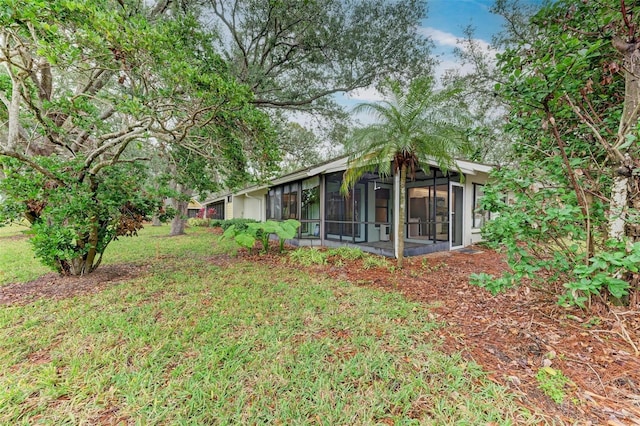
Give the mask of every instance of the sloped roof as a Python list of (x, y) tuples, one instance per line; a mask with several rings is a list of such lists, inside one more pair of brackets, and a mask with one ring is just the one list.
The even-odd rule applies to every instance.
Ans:
[[(217, 195), (213, 198), (207, 200), (202, 204), (208, 204), (222, 200), (229, 195), (243, 195), (263, 189), (267, 189), (274, 186), (307, 178), (317, 175), (337, 172), (346, 170), (348, 165), (349, 157), (347, 155), (327, 161), (323, 163), (294, 171), (272, 180), (267, 184), (254, 185), (235, 192), (229, 192)], [(494, 168), (492, 166), (465, 160), (455, 160), (456, 165), (463, 174), (470, 175), (475, 175), (479, 173), (488, 173)], [(438, 168), (437, 162), (433, 160), (427, 160), (426, 163), (431, 167)]]

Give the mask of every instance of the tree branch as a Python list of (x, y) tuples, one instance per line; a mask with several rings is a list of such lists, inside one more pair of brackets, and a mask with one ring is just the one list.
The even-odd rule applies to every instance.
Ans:
[(594, 136), (607, 152), (613, 161), (622, 161), (625, 159), (620, 152), (609, 144), (606, 140), (595, 127), (589, 119), (581, 112), (580, 108), (575, 105), (567, 94), (565, 94), (564, 98), (568, 103), (571, 107), (582, 123), (586, 125), (592, 132)]
[(41, 167), (38, 163), (34, 162), (31, 158), (17, 152), (4, 149), (0, 147), (0, 156), (4, 156), (14, 158), (18, 160), (44, 175), (45, 176), (57, 182), (65, 187), (66, 183), (46, 168)]

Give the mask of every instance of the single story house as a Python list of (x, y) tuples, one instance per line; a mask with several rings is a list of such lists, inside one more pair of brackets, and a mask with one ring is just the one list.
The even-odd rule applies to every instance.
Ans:
[(193, 218), (197, 217), (198, 213), (204, 208), (203, 204), (196, 200), (192, 198), (189, 202), (187, 208), (187, 214), (188, 218)]
[[(224, 211), (224, 218), (250, 218), (258, 221), (296, 219), (302, 223), (297, 237), (290, 243), (301, 246), (354, 246), (366, 251), (396, 258), (398, 217), (399, 205), (399, 175), (383, 178), (376, 173), (365, 174), (346, 197), (339, 191), (348, 162), (345, 156), (325, 163), (290, 173), (274, 180), (269, 185), (258, 185), (211, 199), (205, 202), (207, 207), (213, 206), (219, 211)], [(433, 162), (427, 171), (421, 170), (406, 184), (405, 256), (463, 248), (481, 240), (480, 229), (489, 215), (477, 208), (492, 166), (458, 160), (455, 169), (444, 173)]]

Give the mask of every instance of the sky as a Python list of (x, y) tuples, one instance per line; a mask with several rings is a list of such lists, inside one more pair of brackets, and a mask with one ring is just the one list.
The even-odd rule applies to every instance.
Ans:
[(425, 34), (429, 35), (435, 44), (435, 52), (441, 59), (440, 69), (456, 66), (455, 60), (452, 51), (458, 40), (464, 38), (464, 29), (470, 26), (474, 29), (475, 38), (480, 41), (480, 44), (489, 47), (493, 35), (501, 30), (503, 19), (499, 16), (493, 14), (489, 11), (494, 0), (428, 0), (428, 17), (422, 21), (421, 31)]
[[(503, 18), (491, 13), (490, 9), (495, 0), (427, 0), (428, 7), (427, 16), (421, 23), (420, 31), (431, 38), (434, 43), (433, 53), (438, 59), (440, 63), (435, 72), (438, 77), (442, 75), (446, 69), (455, 68), (460, 68), (453, 53), (457, 41), (464, 38), (464, 29), (469, 26), (473, 27), (476, 40), (488, 49), (491, 42), (492, 35), (500, 31), (503, 23)], [(367, 102), (380, 100), (380, 96), (372, 89), (363, 89), (345, 96), (344, 104), (355, 105), (359, 102)], [(539, 3), (541, 0), (525, 0), (532, 3)]]

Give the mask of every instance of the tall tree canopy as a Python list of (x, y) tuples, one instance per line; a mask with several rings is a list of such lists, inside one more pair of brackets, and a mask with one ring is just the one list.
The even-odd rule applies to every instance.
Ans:
[(163, 146), (165, 153), (178, 163), (194, 152), (209, 159), (208, 165), (219, 170), (230, 186), (247, 178), (248, 167), (257, 168), (273, 164), (275, 148), (270, 138), (268, 118), (251, 106), (252, 92), (229, 75), (225, 62), (214, 52), (195, 19), (185, 16), (168, 18), (147, 7), (144, 1), (86, 0), (6, 0), (0, 6), (0, 91), (2, 130), (0, 137), (0, 161), (3, 176), (0, 185), (3, 195), (0, 217), (4, 222), (22, 215), (31, 223), (36, 236), (32, 239), (37, 255), (48, 265), (63, 273), (72, 274), (89, 273), (96, 268), (106, 247), (117, 235), (134, 235), (156, 202), (145, 190), (142, 161), (148, 152)]
[[(273, 121), (280, 122), (283, 118), (295, 121), (303, 113), (305, 123), (314, 122), (313, 130), (319, 143), (313, 146), (300, 147), (297, 129), (287, 125), (277, 126), (278, 141), (284, 155), (282, 167), (287, 170), (299, 165), (308, 166), (313, 158), (321, 158), (329, 151), (336, 151), (343, 141), (343, 128), (350, 118), (338, 103), (334, 95), (375, 84), (388, 77), (409, 78), (430, 68), (429, 40), (417, 30), (426, 12), (426, 3), (422, 0), (403, 0), (391, 2), (382, 0), (160, 0), (155, 3), (155, 10), (187, 10), (199, 14), (201, 22), (211, 30), (211, 42), (221, 53), (229, 65), (230, 71), (239, 81), (249, 86), (255, 97), (250, 102), (269, 114)], [(290, 153), (299, 154), (292, 163)], [(179, 217), (172, 223), (179, 224)]]
[(225, 47), (223, 55), (231, 65), (233, 72), (241, 82), (248, 84), (255, 95), (254, 104), (263, 107), (321, 111), (334, 104), (330, 95), (340, 92), (346, 92), (378, 83), (384, 78), (413, 77), (431, 67), (428, 39), (419, 33), (420, 20), (426, 16), (426, 2), (421, 0), (401, 0), (392, 2), (380, 0), (205, 0), (213, 15), (213, 24), (221, 28)]
[[(638, 117), (640, 101), (640, 48), (638, 26), (640, 7), (636, 2), (559, 0), (548, 5), (533, 17), (525, 31), (528, 36), (522, 37), (499, 57), (504, 82), (495, 87), (510, 105), (509, 129), (514, 138), (517, 168), (505, 168), (498, 173), (494, 192), (487, 196), (488, 207), (501, 211), (500, 217), (487, 227), (486, 235), (507, 248), (517, 277), (532, 276), (541, 269), (553, 271), (552, 279), (545, 275), (545, 284), (563, 284), (566, 289), (563, 302), (583, 304), (594, 294), (621, 301), (638, 290), (638, 262), (640, 258), (640, 180), (640, 146), (638, 142)], [(512, 192), (515, 196), (510, 204), (505, 204), (500, 193)], [(523, 33), (513, 26), (511, 34)], [(512, 276), (504, 284), (512, 282)]]
[(398, 267), (402, 268), (404, 253), (405, 206), (406, 182), (408, 178), (413, 178), (419, 169), (429, 170), (429, 161), (435, 161), (441, 169), (446, 170), (455, 167), (454, 156), (467, 154), (469, 150), (468, 129), (468, 121), (464, 114), (465, 108), (456, 102), (457, 88), (453, 87), (444, 90), (436, 91), (432, 77), (419, 77), (406, 86), (398, 81), (389, 80), (381, 87), (386, 99), (379, 103), (364, 103), (357, 106), (355, 112), (368, 112), (377, 122), (362, 129), (357, 130), (347, 144), (347, 150), (350, 154), (348, 167), (344, 175), (342, 191), (347, 193), (366, 172), (377, 172), (382, 176), (399, 175), (400, 181), (398, 190), (400, 195), (397, 236), (398, 236), (397, 259)]

